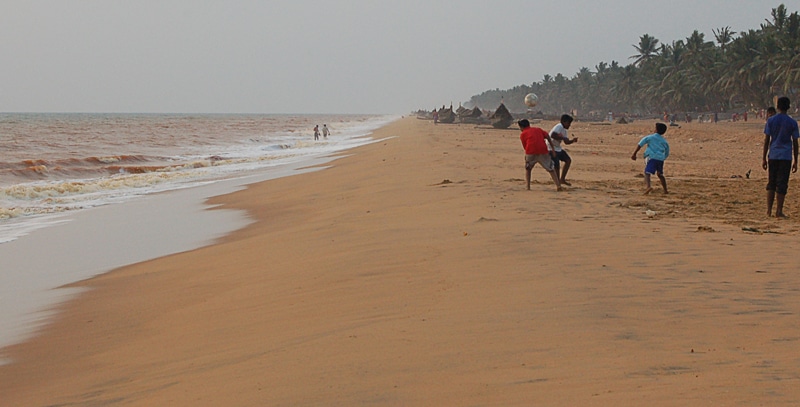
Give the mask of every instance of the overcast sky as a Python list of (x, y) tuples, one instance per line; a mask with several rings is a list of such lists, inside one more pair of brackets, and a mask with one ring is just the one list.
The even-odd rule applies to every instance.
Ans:
[[(647, 33), (666, 43), (686, 38), (696, 29), (713, 41), (712, 29), (729, 26), (736, 32), (758, 28), (780, 3), (761, 0), (604, 0), (495, 0), (424, 1), (343, 0), (285, 0), (243, 1), (160, 0), (152, 1), (0, 0), (0, 112), (326, 113), (399, 113), (468, 101), (471, 96), (495, 88), (505, 89), (542, 80), (544, 74), (573, 76), (581, 67), (593, 68), (600, 62), (630, 63), (640, 36)], [(791, 12), (800, 10), (800, 0), (782, 1)]]

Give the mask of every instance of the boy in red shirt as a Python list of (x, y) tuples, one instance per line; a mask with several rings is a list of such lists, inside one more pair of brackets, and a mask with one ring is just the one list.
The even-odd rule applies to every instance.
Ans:
[(531, 176), (532, 167), (538, 162), (551, 176), (556, 186), (558, 192), (562, 190), (558, 176), (554, 168), (553, 160), (551, 156), (554, 152), (550, 153), (546, 139), (552, 146), (552, 141), (549, 134), (544, 130), (540, 128), (530, 126), (530, 122), (526, 118), (518, 121), (521, 132), (520, 139), (525, 150), (525, 162), (527, 189), (530, 190)]

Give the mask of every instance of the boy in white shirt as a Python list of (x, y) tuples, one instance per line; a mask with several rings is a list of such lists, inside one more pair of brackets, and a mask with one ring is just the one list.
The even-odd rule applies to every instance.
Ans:
[(566, 151), (562, 149), (561, 144), (563, 142), (567, 145), (574, 143), (578, 141), (577, 137), (570, 139), (567, 131), (570, 127), (573, 121), (573, 117), (567, 114), (561, 116), (560, 122), (554, 126), (550, 132), (550, 136), (553, 142), (552, 146), (556, 154), (555, 165), (555, 169), (558, 174), (561, 162), (564, 162), (563, 169), (560, 170), (560, 183), (566, 185), (572, 185), (566, 181), (566, 176), (571, 164), (571, 158)]

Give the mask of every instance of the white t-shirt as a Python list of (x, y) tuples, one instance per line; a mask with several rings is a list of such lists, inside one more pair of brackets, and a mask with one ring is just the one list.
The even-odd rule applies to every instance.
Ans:
[(556, 152), (562, 151), (561, 142), (562, 140), (556, 138), (551, 136), (555, 133), (566, 139), (568, 138), (568, 133), (566, 128), (560, 123), (558, 123), (551, 129), (550, 134), (553, 141), (553, 147)]

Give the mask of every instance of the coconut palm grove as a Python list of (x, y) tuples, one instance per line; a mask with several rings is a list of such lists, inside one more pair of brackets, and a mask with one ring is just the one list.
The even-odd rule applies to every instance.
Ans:
[(467, 104), (471, 107), (492, 108), (503, 102), (511, 112), (524, 112), (528, 108), (522, 103), (526, 94), (535, 93), (540, 97), (537, 110), (549, 115), (572, 111), (583, 117), (604, 117), (608, 112), (636, 116), (660, 115), (664, 112), (721, 113), (756, 111), (772, 105), (777, 96), (785, 95), (796, 101), (800, 92), (800, 16), (797, 11), (790, 13), (783, 4), (772, 10), (760, 27), (736, 33), (728, 26), (712, 30), (713, 39), (696, 30), (687, 37), (666, 43), (648, 34), (642, 35), (634, 46), (635, 52), (626, 66), (616, 61), (598, 63), (593, 70), (584, 66), (570, 78), (559, 73), (554, 76), (546, 75), (541, 81), (504, 90), (496, 89), (473, 96)]

